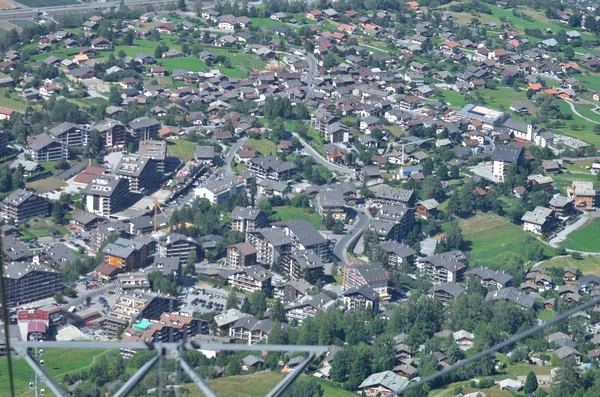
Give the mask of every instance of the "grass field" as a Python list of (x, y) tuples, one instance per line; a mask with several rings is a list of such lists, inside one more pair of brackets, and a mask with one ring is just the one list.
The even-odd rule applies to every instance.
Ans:
[[(573, 121), (566, 121), (566, 127), (554, 129), (554, 132), (575, 137), (596, 146), (600, 146), (600, 135), (596, 135), (594, 132), (594, 128), (596, 124), (582, 118), (573, 113), (568, 103), (562, 100), (557, 100), (556, 102), (561, 112), (571, 114), (573, 115)], [(577, 110), (582, 109), (585, 113), (588, 109), (581, 105), (577, 105)], [(598, 118), (598, 114), (594, 116), (593, 120)], [(580, 128), (573, 128), (574, 125), (578, 125)]]
[(311, 146), (321, 154), (324, 155), (325, 153), (324, 148), (324, 144), (321, 137), (318, 132), (311, 127), (308, 127), (308, 132), (307, 134), (310, 139), (308, 141)]
[(282, 26), (293, 30), (297, 30), (300, 28), (298, 27), (293, 25), (278, 21), (273, 20), (269, 18), (252, 18), (252, 25), (256, 27), (258, 27), (264, 30), (265, 29), (271, 27)]
[[(507, 219), (491, 213), (480, 213), (470, 218), (459, 221), (459, 225), (464, 234), (464, 239), (471, 242), (471, 261), (479, 264), (487, 262), (491, 265), (495, 262), (495, 258), (507, 251), (512, 252), (524, 260), (526, 254), (524, 241), (530, 234), (522, 230), (520, 226), (510, 223)], [(545, 247), (545, 254), (549, 256), (554, 255), (555, 250), (549, 247)]]
[(0, 95), (0, 107), (8, 108), (16, 111), (23, 112), (27, 109), (27, 104), (13, 99), (12, 98), (8, 98), (3, 95)]
[(565, 248), (587, 252), (600, 252), (600, 220), (595, 220), (588, 223), (582, 228), (568, 235), (567, 240), (560, 244)]
[(576, 260), (569, 256), (565, 257), (561, 257), (553, 258), (543, 263), (542, 266), (545, 268), (551, 268), (555, 267), (559, 268), (563, 268), (567, 266), (572, 266), (580, 270), (584, 274), (591, 274), (600, 275), (600, 258), (593, 256), (584, 256), (582, 260)]
[(275, 215), (283, 220), (300, 219), (309, 221), (315, 228), (319, 229), (322, 227), (321, 222), (320, 215), (311, 209), (305, 209), (293, 207), (282, 206), (280, 207), (274, 207)]
[[(44, 349), (44, 364), (45, 368), (57, 381), (61, 382), (65, 374), (76, 373), (90, 368), (96, 358), (109, 352), (108, 350), (98, 349)], [(22, 396), (34, 396), (34, 391), (28, 387), (29, 381), (33, 380), (33, 372), (24, 360), (13, 360), (13, 379), (15, 383), (15, 394)], [(0, 358), (0, 393), (0, 397), (10, 396), (7, 363), (6, 358)]]
[(556, 314), (556, 313), (550, 310), (544, 310), (540, 312), (539, 313), (539, 319), (543, 321), (547, 321), (553, 318)]
[(194, 157), (195, 148), (197, 144), (182, 138), (178, 139), (167, 140), (167, 154), (173, 157), (177, 157), (181, 159), (187, 160)]
[(248, 139), (244, 144), (250, 145), (254, 145), (259, 153), (265, 156), (271, 155), (276, 156), (277, 154), (277, 145), (272, 141), (265, 139)]
[(555, 188), (563, 191), (563, 193), (567, 193), (566, 192), (565, 188), (571, 185), (572, 181), (589, 181), (593, 182), (596, 189), (600, 188), (600, 182), (596, 176), (588, 173), (586, 174), (581, 173), (573, 174), (562, 173), (564, 174), (553, 175), (552, 178), (554, 182), (553, 184)]

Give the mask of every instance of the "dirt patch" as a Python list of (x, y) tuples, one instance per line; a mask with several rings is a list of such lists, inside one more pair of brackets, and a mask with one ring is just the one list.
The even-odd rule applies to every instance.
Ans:
[(460, 219), (458, 223), (460, 228), (462, 229), (464, 235), (471, 235), (481, 233), (489, 230), (494, 229), (505, 224), (509, 223), (507, 219), (499, 216), (492, 213), (479, 213), (471, 218), (465, 219)]
[(14, 9), (18, 7), (16, 5), (5, 0), (0, 0), (0, 10), (5, 10)]
[(49, 192), (58, 188), (66, 186), (65, 182), (55, 177), (48, 178), (42, 179), (35, 181), (26, 183), (27, 188), (34, 188), (37, 192), (41, 194)]
[[(22, 28), (14, 24), (7, 21), (0, 21), (0, 29), (7, 31), (7, 32), (12, 30), (14, 29), (19, 33), (23, 32), (22, 31)], [(1, 3), (4, 0), (0, 0)], [(2, 9), (1, 6), (0, 9)]]

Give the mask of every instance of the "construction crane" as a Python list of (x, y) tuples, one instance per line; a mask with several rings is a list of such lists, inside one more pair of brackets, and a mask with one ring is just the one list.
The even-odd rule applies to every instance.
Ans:
[(161, 213), (167, 217), (167, 216), (160, 206), (160, 204), (157, 199), (154, 199), (154, 232), (158, 231), (157, 230), (157, 216), (159, 209)]

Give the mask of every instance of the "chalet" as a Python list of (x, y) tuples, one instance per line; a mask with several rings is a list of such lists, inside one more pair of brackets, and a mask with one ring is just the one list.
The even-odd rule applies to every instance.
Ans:
[(106, 50), (110, 49), (111, 45), (111, 41), (106, 38), (102, 37), (99, 37), (91, 41), (91, 48), (97, 50)]

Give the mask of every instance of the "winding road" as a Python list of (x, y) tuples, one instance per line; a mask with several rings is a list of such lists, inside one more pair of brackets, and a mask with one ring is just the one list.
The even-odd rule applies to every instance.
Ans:
[(324, 166), (330, 170), (334, 172), (338, 172), (349, 175), (356, 171), (352, 168), (330, 162), (319, 153), (303, 139), (296, 133), (293, 133), (293, 136), (297, 137), (304, 148), (309, 155), (318, 163)]
[(590, 122), (600, 125), (600, 122), (586, 117), (580, 114), (577, 110), (572, 101), (568, 100), (565, 100), (566, 103), (569, 104), (570, 107), (573, 113), (574, 113), (578, 116)]
[(350, 262), (347, 255), (349, 247), (357, 242), (365, 228), (367, 227), (370, 215), (365, 209), (356, 209), (357, 213), (354, 223), (350, 229), (337, 243), (332, 253), (341, 261), (340, 265), (347, 264)]

